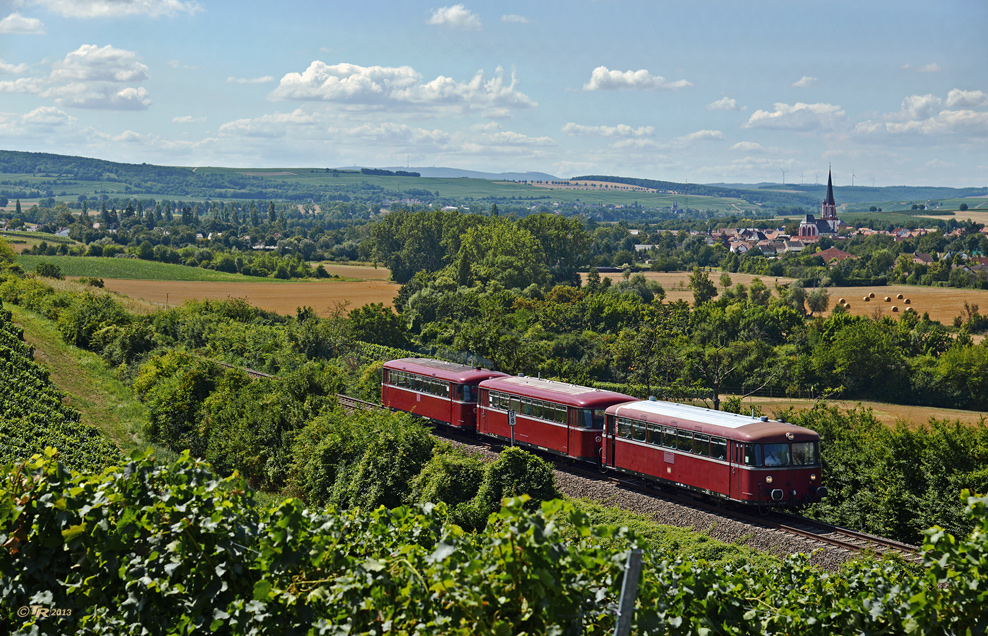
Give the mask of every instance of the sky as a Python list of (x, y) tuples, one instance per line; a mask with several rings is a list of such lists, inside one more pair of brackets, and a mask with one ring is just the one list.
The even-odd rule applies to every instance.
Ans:
[(455, 3), (403, 0), (383, 2), (216, 0), (0, 0), (0, 149), (69, 154), (131, 163), (268, 168), (303, 167), (449, 167), (492, 172), (541, 171), (561, 177), (602, 174), (696, 183), (825, 183), (831, 166), (835, 185), (893, 185), (988, 186), (988, 2), (984, 0), (688, 0), (541, 0)]

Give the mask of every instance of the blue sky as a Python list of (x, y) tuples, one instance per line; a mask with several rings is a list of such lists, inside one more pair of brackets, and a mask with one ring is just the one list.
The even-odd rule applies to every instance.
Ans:
[(836, 185), (912, 185), (986, 186), (988, 179), (988, 4), (985, 0), (898, 1), (586, 0), (447, 4), (414, 0), (386, 2), (210, 0), (0, 0), (0, 149), (61, 153), (140, 163), (250, 167), (443, 166), (496, 172), (538, 170), (564, 177), (592, 173), (695, 182), (824, 182), (831, 163)]

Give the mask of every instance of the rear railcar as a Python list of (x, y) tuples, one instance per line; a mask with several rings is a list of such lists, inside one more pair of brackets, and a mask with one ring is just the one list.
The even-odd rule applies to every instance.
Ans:
[(827, 494), (822, 482), (818, 433), (784, 422), (734, 414), (675, 403), (650, 400), (617, 405), (608, 409), (603, 437), (602, 463), (605, 467), (744, 504), (783, 506), (817, 502)]
[(382, 404), (388, 408), (409, 412), (432, 421), (463, 430), (474, 430), (476, 426), (478, 387), (483, 380), (507, 375), (499, 372), (467, 365), (423, 358), (405, 358), (385, 362), (382, 374)]
[[(509, 376), (486, 380), (480, 384), (480, 398), (477, 427), (478, 433), (504, 440), (513, 440), (516, 444), (588, 461), (599, 461), (605, 409), (615, 404), (634, 400), (633, 397), (619, 393), (537, 378)], [(513, 428), (510, 423), (512, 417), (516, 423)]]

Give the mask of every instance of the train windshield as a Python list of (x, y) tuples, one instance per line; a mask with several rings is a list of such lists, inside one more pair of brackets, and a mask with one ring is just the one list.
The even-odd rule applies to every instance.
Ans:
[(579, 427), (586, 429), (602, 429), (603, 427), (605, 414), (604, 410), (579, 409)]
[(804, 466), (815, 465), (819, 463), (818, 457), (817, 446), (817, 442), (800, 442), (792, 444), (792, 464), (798, 466)]
[(763, 444), (764, 460), (764, 466), (790, 466), (790, 451), (789, 444), (783, 443), (781, 444)]

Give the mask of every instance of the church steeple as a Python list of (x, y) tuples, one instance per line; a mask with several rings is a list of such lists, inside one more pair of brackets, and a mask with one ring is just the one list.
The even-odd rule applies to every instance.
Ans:
[(834, 196), (833, 196), (832, 173), (828, 171), (828, 181), (826, 197), (824, 201), (825, 205), (835, 206)]
[(837, 233), (839, 222), (836, 212), (836, 206), (833, 193), (832, 175), (832, 171), (828, 171), (828, 181), (826, 197), (822, 204), (822, 219), (828, 223), (834, 233)]

